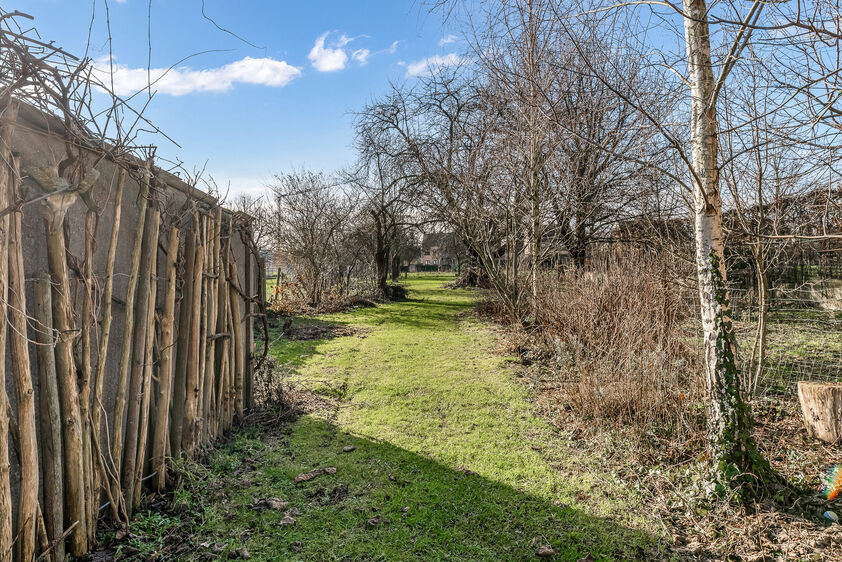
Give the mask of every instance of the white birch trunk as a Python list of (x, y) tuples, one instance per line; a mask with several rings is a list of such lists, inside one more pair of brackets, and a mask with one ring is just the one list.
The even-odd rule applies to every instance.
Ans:
[(751, 433), (751, 419), (749, 411), (740, 394), (740, 377), (735, 358), (735, 343), (729, 313), (722, 226), (722, 203), (719, 189), (717, 123), (715, 105), (711, 103), (715, 87), (705, 0), (683, 0), (688, 72), (692, 99), (692, 112), (690, 133), (692, 154), (696, 257), (701, 313), (704, 337), (704, 365), (709, 401), (708, 424), (709, 446), (716, 480), (724, 484), (733, 485), (735, 476), (751, 473), (760, 478), (768, 474), (768, 465), (757, 452)]

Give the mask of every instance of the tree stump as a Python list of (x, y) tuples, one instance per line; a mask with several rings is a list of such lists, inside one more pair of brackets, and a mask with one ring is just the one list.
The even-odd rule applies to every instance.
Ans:
[(807, 431), (809, 435), (830, 443), (838, 443), (842, 438), (842, 383), (832, 383), (813, 381), (798, 381), (798, 394)]

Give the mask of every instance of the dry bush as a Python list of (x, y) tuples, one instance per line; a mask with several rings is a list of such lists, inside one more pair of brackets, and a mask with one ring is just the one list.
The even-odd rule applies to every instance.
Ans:
[(271, 409), (280, 407), (284, 408), (285, 395), (284, 388), (285, 380), (290, 373), (291, 369), (286, 365), (281, 364), (273, 356), (268, 356), (261, 366), (254, 372), (253, 379), (253, 389), (255, 405), (260, 409)]
[(623, 257), (613, 254), (600, 260), (602, 266), (596, 270), (582, 271), (571, 269), (546, 279), (542, 286), (535, 331), (529, 337), (532, 356), (556, 371), (561, 379), (561, 398), (582, 418), (612, 423), (632, 430), (633, 434), (652, 438), (684, 441), (698, 434), (701, 424), (699, 408), (704, 387), (691, 338), (686, 329), (686, 308), (679, 287), (663, 278), (667, 268), (657, 256), (627, 251)]
[(342, 312), (353, 309), (375, 306), (374, 302), (361, 296), (354, 294), (327, 293), (316, 307), (304, 299), (294, 298), (279, 299), (268, 302), (267, 311), (271, 317), (285, 317), (302, 316), (318, 314), (330, 314)]

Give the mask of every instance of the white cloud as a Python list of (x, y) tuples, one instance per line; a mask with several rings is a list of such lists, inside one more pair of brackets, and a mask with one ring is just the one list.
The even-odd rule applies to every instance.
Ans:
[(444, 46), (455, 42), (459, 40), (459, 37), (451, 34), (451, 35), (446, 36), (441, 38), (438, 44), (440, 46)]
[(351, 60), (355, 61), (361, 66), (366, 65), (370, 59), (382, 54), (394, 54), (400, 44), (400, 40), (393, 41), (390, 46), (383, 49), (373, 51), (369, 48), (345, 49), (351, 42), (370, 37), (366, 35), (361, 35), (350, 37), (345, 33), (334, 39), (330, 39), (331, 31), (327, 31), (317, 38), (308, 56), (314, 68), (322, 72), (330, 72), (344, 69), (349, 61), (349, 51)]
[(113, 85), (114, 93), (121, 96), (129, 95), (146, 88), (150, 77), (153, 91), (174, 96), (179, 96), (194, 92), (227, 92), (237, 83), (255, 84), (273, 87), (282, 87), (301, 75), (301, 70), (285, 62), (269, 58), (257, 58), (247, 57), (217, 68), (199, 70), (195, 70), (185, 66), (168, 69), (164, 68), (154, 68), (148, 71), (144, 68), (131, 68), (126, 65), (114, 64), (110, 69), (107, 57), (96, 62), (94, 73), (104, 85), (111, 85), (112, 77), (108, 75), (113, 71)]
[(326, 39), (330, 32), (326, 32), (318, 38), (317, 38), (308, 56), (314, 68), (322, 72), (329, 72), (343, 69), (348, 59), (346, 52), (342, 49), (346, 44), (352, 40), (344, 34), (340, 37), (339, 41), (330, 46), (325, 46)]
[(361, 65), (367, 64), (368, 59), (371, 54), (371, 50), (364, 48), (358, 49), (353, 52), (351, 56), (355, 60)]
[(336, 46), (341, 48), (345, 46), (356, 38), (352, 38), (347, 36), (344, 32), (336, 42)]
[(451, 66), (455, 66), (469, 62), (470, 60), (455, 53), (451, 53), (443, 56), (435, 55), (418, 61), (412, 62), (407, 64), (407, 70), (406, 75), (409, 77), (415, 77), (425, 75), (430, 75), (434, 73), (439, 69)]

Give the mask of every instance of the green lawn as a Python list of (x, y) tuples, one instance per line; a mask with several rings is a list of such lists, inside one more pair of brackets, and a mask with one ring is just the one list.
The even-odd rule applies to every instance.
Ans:
[[(337, 401), (338, 406), (304, 416), (270, 435), (251, 428), (212, 454), (208, 471), (176, 496), (201, 522), (191, 530), (196, 547), (191, 555), (198, 559), (216, 542), (222, 555), (245, 544), (253, 560), (506, 560), (535, 559), (538, 548), (546, 543), (557, 550), (556, 560), (576, 560), (590, 553), (598, 560), (670, 558), (657, 537), (653, 520), (639, 513), (635, 493), (615, 482), (610, 473), (537, 417), (525, 389), (515, 381), (513, 359), (499, 354), (494, 329), (469, 316), (475, 293), (440, 288), (451, 277), (426, 275), (409, 278), (410, 300), (315, 319), (362, 328), (359, 334), (327, 340), (274, 343), (272, 353), (294, 365), (296, 382)], [(298, 511), (294, 526), (282, 526), (283, 511), (251, 509), (254, 498), (282, 498)], [(292, 482), (297, 474), (328, 465), (338, 470), (299, 484)], [(161, 522), (161, 528), (177, 528), (177, 522)], [(342, 453), (345, 445), (355, 445), (355, 451)]]

